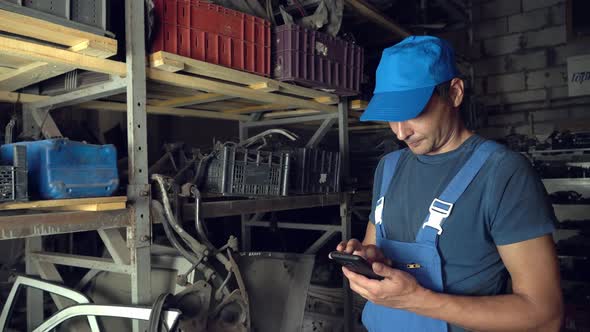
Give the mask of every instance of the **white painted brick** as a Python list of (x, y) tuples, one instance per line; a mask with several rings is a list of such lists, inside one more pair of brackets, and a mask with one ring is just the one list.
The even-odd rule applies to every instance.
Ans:
[(554, 87), (567, 85), (567, 67), (558, 67), (556, 68), (550, 68), (543, 70), (528, 72), (526, 76), (526, 85), (527, 89), (535, 89), (549, 87)]
[(564, 25), (548, 28), (538, 31), (525, 32), (524, 43), (525, 47), (529, 48), (540, 47), (545, 47), (562, 44), (566, 44), (566, 29)]
[(525, 90), (527, 91), (509, 93), (501, 95), (502, 102), (506, 104), (519, 103), (533, 101), (541, 100), (545, 100), (547, 96), (547, 93), (545, 89), (541, 89), (537, 90)]
[(523, 11), (528, 11), (546, 7), (548, 7), (563, 3), (566, 1), (564, 0), (524, 0), (522, 1)]
[(542, 109), (546, 106), (546, 102), (547, 101), (544, 100), (540, 101), (536, 101), (518, 104), (515, 104), (509, 105), (509, 110), (512, 112), (523, 111), (527, 111), (532, 109), (536, 109), (538, 110)]
[(493, 20), (488, 20), (476, 25), (474, 33), (474, 38), (478, 40), (485, 39), (501, 35), (504, 35), (508, 33), (508, 19), (505, 17)]
[(491, 74), (498, 74), (502, 73), (506, 71), (505, 64), (505, 57), (493, 57), (495, 58), (490, 58), (478, 61), (474, 63), (474, 72), (476, 76), (487, 76)]
[(488, 124), (493, 126), (494, 125), (512, 125), (526, 121), (526, 118), (524, 113), (505, 113), (507, 114), (493, 115), (489, 115), (488, 118)]
[(548, 25), (548, 9), (540, 9), (508, 17), (508, 32), (513, 33), (527, 31), (532, 30), (539, 29)]
[(529, 70), (543, 68), (547, 67), (547, 55), (546, 50), (529, 53), (521, 54), (507, 55), (505, 63), (507, 71), (514, 71)]
[(556, 109), (552, 110), (548, 110), (538, 111), (532, 112), (534, 119), (535, 122), (549, 121), (567, 119), (569, 116), (567, 109)]
[(515, 34), (489, 39), (484, 41), (484, 47), (483, 54), (489, 56), (494, 56), (498, 55), (509, 54), (515, 52), (521, 48), (521, 34)]
[(550, 99), (554, 100), (555, 99), (569, 98), (568, 88), (566, 84), (565, 86), (552, 87), (549, 91), (549, 95)]
[(482, 4), (481, 9), (481, 18), (486, 19), (494, 18), (511, 15), (521, 12), (521, 5), (520, 0), (497, 0), (488, 3)]
[(525, 90), (525, 75), (522, 71), (521, 73), (493, 76), (489, 76), (487, 79), (487, 93), (494, 94), (500, 92), (507, 92)]
[(567, 57), (582, 55), (590, 53), (590, 43), (587, 41), (577, 41), (575, 42), (571, 42), (566, 45), (557, 47), (553, 49), (554, 55), (553, 60), (555, 65), (562, 65), (567, 63)]
[(548, 15), (549, 22), (547, 22), (551, 25), (560, 25), (565, 24), (566, 13), (565, 4), (561, 4), (549, 8), (549, 17)]

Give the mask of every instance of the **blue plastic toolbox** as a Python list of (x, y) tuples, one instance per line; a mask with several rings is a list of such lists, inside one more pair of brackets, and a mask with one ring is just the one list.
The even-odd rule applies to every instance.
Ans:
[(110, 196), (118, 187), (119, 183), (116, 150), (113, 145), (95, 145), (63, 139), (52, 139), (39, 141), (22, 142), (0, 146), (0, 152), (2, 160), (12, 162), (13, 145), (25, 145), (27, 150), (29, 194), (31, 198), (50, 199), (75, 198), (87, 197)]

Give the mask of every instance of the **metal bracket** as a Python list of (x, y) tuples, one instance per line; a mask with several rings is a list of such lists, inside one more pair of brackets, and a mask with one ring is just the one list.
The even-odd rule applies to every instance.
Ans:
[(317, 239), (314, 243), (305, 250), (304, 254), (315, 254), (322, 246), (326, 244), (326, 242), (330, 240), (337, 232), (333, 231), (326, 231), (321, 237)]
[(46, 108), (40, 109), (31, 107), (30, 105), (24, 104), (23, 107), (23, 122), (24, 132), (25, 136), (38, 137), (40, 133), (44, 138), (50, 138), (63, 137), (58, 127), (50, 114), (51, 108)]
[(337, 118), (330, 118), (325, 120), (324, 120), (320, 126), (308, 142), (306, 146), (306, 148), (315, 148), (321, 141), (329, 131), (337, 120)]
[(126, 265), (130, 265), (130, 256), (128, 247), (127, 247), (125, 239), (121, 233), (121, 229), (104, 229), (100, 230), (97, 230), (107, 250), (113, 259), (116, 264)]

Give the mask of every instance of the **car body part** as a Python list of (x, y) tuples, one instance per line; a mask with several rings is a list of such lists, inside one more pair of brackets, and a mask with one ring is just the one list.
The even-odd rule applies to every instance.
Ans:
[[(17, 277), (3, 307), (2, 312), (0, 315), (0, 331), (4, 331), (5, 329), (11, 313), (13, 304), (15, 301), (21, 287), (30, 287), (61, 296), (73, 301), (78, 304), (87, 304), (91, 301), (83, 294), (66, 287), (50, 282), (24, 276), (17, 276)], [(96, 318), (93, 316), (88, 316), (88, 322), (92, 332), (99, 332), (100, 330)]]
[[(117, 317), (148, 321), (153, 309), (144, 307), (123, 306), (109, 305), (81, 304), (62, 309), (40, 325), (32, 332), (50, 332), (60, 324), (69, 319), (82, 316), (94, 317), (99, 316)], [(175, 327), (177, 321), (181, 314), (180, 310), (164, 310), (162, 313), (164, 322), (169, 331)]]

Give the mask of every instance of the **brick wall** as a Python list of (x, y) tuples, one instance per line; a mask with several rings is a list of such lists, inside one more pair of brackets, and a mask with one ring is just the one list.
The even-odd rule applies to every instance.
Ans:
[(566, 59), (571, 56), (586, 54), (590, 54), (590, 43), (587, 39), (568, 41), (566, 30), (566, 7), (565, 0), (473, 0), (473, 33), (476, 58), (473, 63), (475, 78), (473, 85), (475, 94), (484, 105), (482, 114), (485, 114), (484, 128), (479, 131), (486, 136), (501, 137), (512, 131), (527, 134), (543, 135), (557, 129), (586, 126), (590, 130), (590, 121), (583, 122), (578, 119), (590, 119), (590, 97), (568, 98), (567, 93), (567, 72)]

